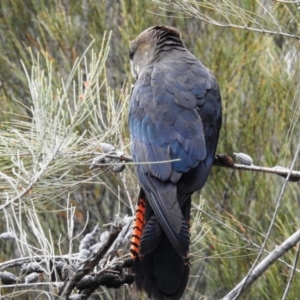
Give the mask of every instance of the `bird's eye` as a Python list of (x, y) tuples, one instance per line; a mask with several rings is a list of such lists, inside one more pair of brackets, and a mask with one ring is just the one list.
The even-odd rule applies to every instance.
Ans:
[(130, 49), (129, 52), (129, 56), (130, 60), (132, 60), (134, 56), (134, 54), (133, 50)]

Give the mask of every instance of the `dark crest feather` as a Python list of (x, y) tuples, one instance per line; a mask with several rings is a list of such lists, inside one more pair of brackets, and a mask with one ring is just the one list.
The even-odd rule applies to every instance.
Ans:
[(168, 51), (173, 49), (180, 50), (185, 50), (185, 47), (183, 41), (182, 41), (180, 36), (180, 32), (174, 28), (168, 26), (162, 25), (158, 26), (156, 26), (152, 28), (153, 34), (153, 38), (157, 39), (156, 40), (156, 45), (157, 49), (156, 49), (158, 52), (166, 50)]

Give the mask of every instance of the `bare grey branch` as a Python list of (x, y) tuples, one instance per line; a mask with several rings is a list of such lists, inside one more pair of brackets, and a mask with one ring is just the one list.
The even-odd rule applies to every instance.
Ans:
[(221, 300), (230, 300), (235, 299), (239, 296), (255, 282), (269, 267), (285, 253), (297, 244), (300, 240), (300, 230), (298, 230), (280, 245), (278, 246), (265, 258), (255, 267), (249, 275), (248, 278), (244, 279), (225, 296)]

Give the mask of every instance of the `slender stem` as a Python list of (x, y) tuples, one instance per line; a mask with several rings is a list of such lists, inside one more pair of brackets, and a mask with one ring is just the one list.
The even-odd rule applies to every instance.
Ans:
[(241, 282), (224, 297), (220, 300), (234, 300), (239, 293), (240, 295), (256, 281), (268, 268), (284, 254), (297, 244), (300, 240), (300, 228), (280, 245), (275, 248), (271, 253), (256, 266), (248, 276), (244, 278)]

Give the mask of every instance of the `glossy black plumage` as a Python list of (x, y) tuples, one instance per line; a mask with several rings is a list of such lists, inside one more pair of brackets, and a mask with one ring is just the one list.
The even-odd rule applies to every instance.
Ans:
[(146, 223), (142, 234), (138, 258), (135, 263), (136, 281), (139, 288), (144, 289), (152, 299), (180, 299), (185, 289), (187, 283), (189, 272), (188, 260), (189, 256), (189, 223), (191, 199), (191, 194), (202, 188), (206, 181), (212, 165), (218, 141), (221, 124), (221, 102), (218, 85), (214, 77), (207, 68), (200, 63), (185, 47), (180, 38), (179, 32), (174, 28), (166, 26), (157, 26), (148, 29), (142, 33), (131, 43), (130, 52), (133, 73), (137, 79), (130, 98), (129, 121), (132, 157), (136, 165), (136, 171), (140, 185), (146, 199)]

